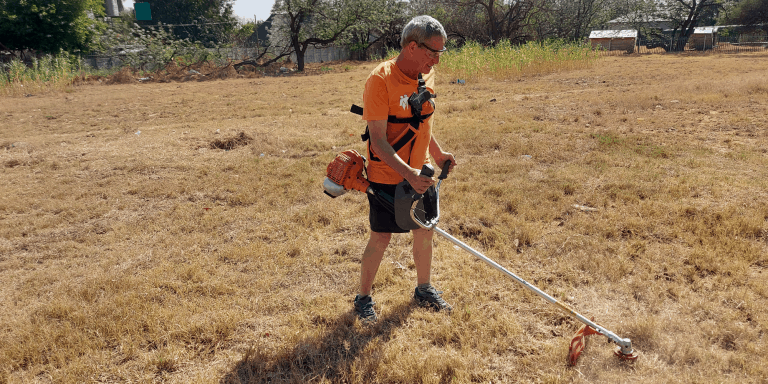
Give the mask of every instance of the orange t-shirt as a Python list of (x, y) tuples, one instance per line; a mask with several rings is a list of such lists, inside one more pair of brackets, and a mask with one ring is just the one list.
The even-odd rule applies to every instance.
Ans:
[[(413, 116), (408, 99), (417, 89), (418, 80), (409, 78), (400, 70), (393, 59), (384, 62), (377, 66), (371, 73), (366, 83), (363, 98), (363, 121), (387, 120), (388, 116), (393, 115), (399, 118), (409, 118)], [(429, 116), (415, 132), (415, 139), (396, 153), (413, 168), (421, 169), (422, 165), (429, 162), (428, 157), (428, 151), (431, 138), (432, 121), (434, 116)], [(369, 181), (386, 184), (396, 184), (404, 180), (401, 176), (383, 161), (368, 161), (367, 172)], [(414, 129), (409, 123), (400, 124), (387, 122), (387, 141), (392, 145), (407, 129)], [(434, 93), (434, 78), (435, 70), (431, 69), (430, 73), (422, 75), (429, 92)], [(435, 112), (431, 102), (426, 102), (422, 107), (422, 116)], [(369, 146), (369, 160), (371, 155)]]

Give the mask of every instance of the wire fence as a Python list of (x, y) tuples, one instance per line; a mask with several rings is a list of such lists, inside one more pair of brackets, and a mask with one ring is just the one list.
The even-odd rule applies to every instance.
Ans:
[[(308, 47), (304, 55), (304, 63), (319, 63), (331, 61), (350, 60), (350, 50), (346, 47), (332, 47), (320, 48)], [(296, 63), (296, 54), (295, 52), (291, 54), (291, 60)]]
[[(694, 35), (689, 38), (674, 39), (665, 37), (643, 38), (627, 41), (617, 41), (592, 43), (600, 55), (608, 56), (630, 54), (658, 54), (688, 52), (719, 53), (768, 52), (768, 37), (762, 36), (719, 36), (714, 34), (699, 36)], [(360, 55), (356, 52), (352, 52), (346, 47), (337, 47), (315, 48), (309, 47), (305, 53), (304, 59), (305, 63), (317, 63), (348, 60), (360, 60)], [(260, 53), (259, 48), (254, 46), (242, 46), (229, 48), (213, 48), (208, 50), (222, 59), (236, 61), (258, 57)], [(87, 55), (82, 57), (83, 64), (95, 69), (106, 69), (122, 67), (126, 61), (124, 56), (117, 55)], [(296, 63), (296, 55), (292, 52), (291, 60)]]
[(677, 39), (667, 38), (643, 38), (637, 39), (634, 45), (622, 46), (618, 44), (614, 44), (615, 48), (608, 49), (606, 45), (600, 48), (600, 55), (619, 55), (632, 53), (643, 54), (656, 54), (688, 52), (734, 53), (757, 52), (768, 52), (768, 38), (759, 36), (755, 37), (707, 35), (699, 36), (694, 36), (687, 38), (681, 38)]
[[(305, 63), (320, 63), (332, 61), (338, 61), (349, 60), (351, 57), (350, 49), (346, 47), (332, 47), (318, 48), (308, 47), (304, 56)], [(258, 57), (263, 52), (263, 48), (244, 46), (243, 47), (223, 48), (211, 48), (207, 50), (225, 60), (239, 61)], [(120, 55), (87, 55), (82, 57), (83, 64), (95, 69), (107, 69), (121, 67), (126, 61), (125, 57)], [(296, 63), (296, 53), (291, 53), (291, 60)]]

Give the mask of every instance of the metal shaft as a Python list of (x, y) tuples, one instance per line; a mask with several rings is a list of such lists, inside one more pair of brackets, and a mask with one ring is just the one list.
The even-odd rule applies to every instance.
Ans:
[(431, 229), (463, 249), (505, 274), (512, 278), (524, 287), (533, 292), (552, 304), (558, 307), (567, 314), (577, 319), (583, 323), (593, 328), (605, 336), (611, 341), (619, 346), (622, 354), (629, 355), (633, 353), (630, 339), (623, 339), (605, 328), (595, 323), (549, 295), (503, 267), (466, 244), (438, 227), (434, 226)]

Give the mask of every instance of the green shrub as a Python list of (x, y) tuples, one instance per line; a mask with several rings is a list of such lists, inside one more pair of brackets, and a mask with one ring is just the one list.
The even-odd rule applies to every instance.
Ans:
[(6, 64), (0, 64), (0, 93), (10, 94), (23, 93), (31, 93), (37, 91), (54, 88), (62, 88), (71, 84), (73, 80), (82, 70), (79, 60), (76, 56), (63, 51), (56, 55), (45, 55), (39, 58), (35, 58), (29, 66), (17, 58)]

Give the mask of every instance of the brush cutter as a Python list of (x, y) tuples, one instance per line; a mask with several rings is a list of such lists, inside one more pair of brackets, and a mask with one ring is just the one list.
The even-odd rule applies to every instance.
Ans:
[[(635, 360), (639, 356), (633, 349), (629, 338), (621, 338), (604, 327), (585, 317), (487, 257), (438, 227), (439, 215), (439, 192), (442, 181), (447, 178), (450, 163), (444, 163), (436, 185), (423, 194), (418, 194), (405, 180), (397, 185), (395, 196), (390, 196), (373, 189), (362, 174), (365, 158), (354, 150), (349, 150), (339, 154), (327, 167), (327, 176), (324, 182), (325, 193), (334, 198), (344, 194), (347, 190), (354, 189), (372, 195), (392, 209), (398, 226), (404, 229), (416, 229), (421, 228), (434, 231), (456, 245), (510, 277), (524, 287), (560, 309), (566, 314), (585, 324), (575, 334), (570, 343), (568, 361), (569, 365), (575, 365), (586, 344), (586, 337), (595, 334), (606, 336), (609, 341), (617, 345), (614, 354), (622, 360)], [(434, 169), (426, 163), (420, 173), (424, 176), (433, 177)]]

